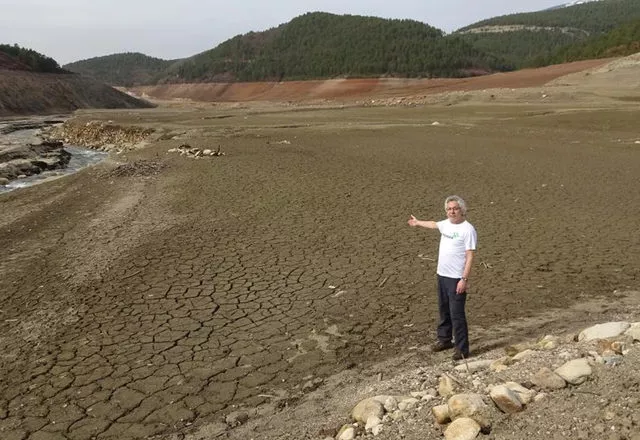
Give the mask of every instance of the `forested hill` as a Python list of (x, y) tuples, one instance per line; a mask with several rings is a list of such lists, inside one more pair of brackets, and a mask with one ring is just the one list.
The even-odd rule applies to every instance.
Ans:
[(69, 73), (61, 68), (55, 60), (31, 49), (23, 48), (17, 45), (0, 44), (0, 69), (9, 70), (20, 70), (44, 73)]
[(112, 85), (131, 86), (154, 83), (159, 76), (172, 64), (177, 60), (164, 60), (152, 57), (139, 53), (121, 53), (105, 56), (97, 57), (68, 64), (64, 66), (67, 69), (101, 81)]
[(601, 0), (563, 8), (503, 16), (481, 21), (447, 36), (440, 30), (418, 21), (332, 14), (320, 12), (307, 13), (277, 27), (261, 32), (252, 32), (234, 37), (209, 50), (182, 60), (167, 61), (137, 53), (118, 54), (81, 61), (63, 67), (83, 73), (110, 84), (127, 86), (166, 83), (255, 81), (269, 81), (328, 78), (396, 76), (401, 77), (457, 77), (512, 70), (592, 57), (624, 55), (635, 49), (637, 39), (632, 23), (640, 18), (640, 0)]
[(114, 85), (122, 85), (185, 82), (290, 80), (335, 77), (399, 76), (408, 77), (455, 77), (482, 74), (501, 69), (502, 64), (491, 56), (487, 56), (457, 36), (444, 36), (441, 30), (413, 20), (397, 20), (316, 12), (302, 15), (281, 26), (262, 32), (252, 32), (232, 38), (212, 49), (183, 60), (165, 61), (139, 54), (121, 54), (95, 58), (65, 65), (66, 69), (86, 74)]
[(166, 82), (173, 82), (284, 80), (336, 77), (355, 77), (389, 75), (416, 77), (455, 77), (488, 72), (496, 67), (497, 63), (460, 38), (443, 36), (443, 32), (426, 24), (411, 20), (397, 20), (316, 12), (303, 15), (277, 28), (259, 33), (253, 32), (235, 37), (210, 50), (173, 65), (162, 80)]
[(558, 64), (568, 62), (599, 58), (620, 57), (631, 55), (640, 52), (640, 18), (620, 26), (604, 34), (595, 36), (580, 44), (571, 45), (561, 49), (546, 58), (542, 57), (535, 62), (540, 65)]
[(571, 46), (582, 47), (585, 42), (590, 41), (640, 18), (640, 0), (602, 0), (573, 6), (536, 12), (507, 15), (484, 20), (460, 29), (455, 33), (480, 50), (506, 61), (508, 68), (516, 69), (542, 64), (544, 60), (561, 59), (560, 53), (571, 51)]

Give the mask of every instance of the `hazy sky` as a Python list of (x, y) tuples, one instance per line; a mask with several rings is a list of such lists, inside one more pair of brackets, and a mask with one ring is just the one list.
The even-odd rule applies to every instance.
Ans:
[(448, 32), (483, 19), (516, 12), (536, 11), (564, 3), (568, 0), (270, 0), (7, 0), (0, 0), (0, 44), (14, 44), (33, 49), (53, 58), (62, 65), (77, 60), (123, 52), (139, 52), (165, 59), (184, 58), (212, 48), (231, 37), (251, 31), (262, 31), (286, 22), (306, 12), (321, 11), (339, 14), (366, 15), (387, 18), (407, 18), (420, 21)]

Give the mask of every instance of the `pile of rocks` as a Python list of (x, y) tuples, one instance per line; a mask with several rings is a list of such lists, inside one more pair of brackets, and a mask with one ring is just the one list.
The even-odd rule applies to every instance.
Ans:
[(122, 164), (117, 166), (117, 167), (106, 172), (104, 176), (108, 178), (115, 177), (145, 177), (158, 175), (167, 165), (163, 162), (144, 160), (137, 160), (132, 162)]
[[(338, 440), (352, 440), (358, 437), (377, 436), (411, 415), (424, 414), (423, 408), (428, 407), (436, 429), (443, 430), (446, 440), (473, 440), (481, 433), (490, 434), (493, 422), (503, 414), (514, 414), (524, 411), (528, 405), (547, 399), (553, 392), (568, 387), (577, 387), (595, 377), (599, 368), (612, 368), (623, 363), (626, 355), (639, 350), (636, 342), (640, 341), (640, 322), (610, 322), (589, 327), (568, 340), (552, 335), (548, 335), (535, 342), (527, 342), (507, 347), (505, 356), (498, 359), (485, 359), (462, 362), (440, 376), (437, 383), (423, 384), (421, 391), (410, 392), (405, 395), (380, 395), (360, 401), (351, 412), (353, 422), (343, 426), (334, 438)], [(512, 372), (511, 376), (519, 379), (495, 383), (490, 383), (499, 373)], [(536, 369), (517, 367), (525, 363), (537, 365)]]
[(135, 126), (123, 126), (115, 124), (110, 121), (91, 121), (84, 123), (80, 121), (69, 120), (63, 124), (52, 129), (47, 135), (51, 139), (61, 140), (68, 144), (80, 146), (106, 152), (119, 152), (134, 149), (146, 145), (145, 140), (154, 133), (154, 129)]
[(189, 144), (183, 144), (176, 148), (168, 149), (167, 153), (178, 153), (182, 156), (187, 156), (185, 157), (196, 159), (207, 157), (223, 156), (226, 154), (221, 151), (221, 145), (216, 150), (208, 149), (202, 149), (190, 146)]
[(0, 185), (7, 185), (12, 179), (23, 178), (32, 175), (41, 173), (45, 171), (58, 169), (66, 167), (71, 158), (71, 154), (63, 148), (62, 142), (56, 141), (44, 141), (38, 144), (20, 145), (12, 145), (0, 148)]

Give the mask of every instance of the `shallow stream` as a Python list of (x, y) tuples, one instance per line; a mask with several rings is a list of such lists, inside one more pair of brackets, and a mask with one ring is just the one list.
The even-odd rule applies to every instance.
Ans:
[(20, 188), (24, 188), (38, 184), (54, 178), (74, 173), (84, 168), (98, 163), (107, 157), (109, 153), (71, 146), (66, 146), (63, 148), (72, 154), (69, 164), (66, 168), (42, 172), (42, 173), (11, 181), (6, 185), (0, 185), (0, 193), (14, 190)]
[[(42, 173), (10, 181), (7, 185), (0, 185), (0, 193), (6, 192), (35, 185), (55, 178), (74, 173), (84, 168), (98, 163), (107, 157), (108, 153), (88, 149), (75, 146), (69, 146), (65, 145), (64, 149), (72, 155), (68, 166), (65, 168), (42, 172)], [(29, 128), (12, 131), (5, 133), (0, 132), (0, 147), (21, 144), (27, 144), (40, 142), (38, 135), (40, 129)], [(0, 129), (4, 129), (9, 124), (2, 124), (0, 121)]]

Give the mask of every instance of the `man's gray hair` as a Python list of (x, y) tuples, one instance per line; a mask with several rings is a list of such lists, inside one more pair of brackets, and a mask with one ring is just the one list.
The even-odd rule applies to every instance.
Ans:
[(452, 196), (447, 197), (444, 203), (444, 207), (445, 211), (447, 210), (447, 206), (449, 202), (457, 202), (461, 210), (462, 215), (466, 215), (467, 210), (467, 206), (465, 201), (460, 197), (456, 195), (452, 195)]

